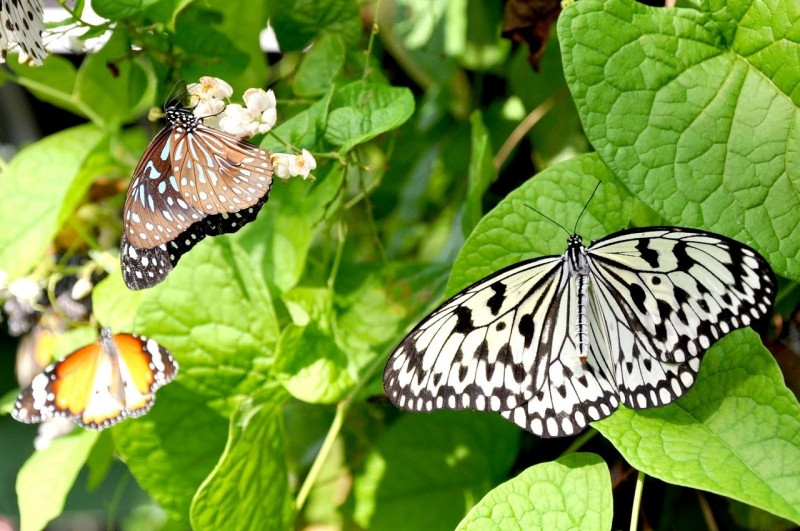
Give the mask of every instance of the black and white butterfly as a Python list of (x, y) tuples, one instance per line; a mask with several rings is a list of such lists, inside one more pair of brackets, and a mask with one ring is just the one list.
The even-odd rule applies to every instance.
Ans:
[(167, 124), (151, 142), (136, 168), (127, 194), (123, 215), (124, 226), (120, 249), (123, 278), (129, 288), (135, 290), (151, 287), (165, 279), (181, 257), (206, 236), (234, 232), (255, 219), (261, 207), (267, 200), (272, 181), (273, 169), (269, 151), (202, 124), (202, 119), (195, 116), (191, 109), (180, 107), (179, 103), (170, 103), (165, 109)]
[(724, 236), (687, 228), (651, 227), (619, 231), (584, 247), (579, 235), (569, 237), (567, 251), (561, 256), (548, 256), (520, 262), (497, 272), (459, 292), (419, 323), (393, 352), (384, 371), (384, 386), (389, 399), (399, 408), (411, 411), (429, 411), (443, 408), (494, 411), (532, 433), (545, 437), (569, 436), (582, 431), (589, 422), (610, 416), (620, 403), (637, 410), (675, 402), (694, 383), (703, 354), (721, 336), (759, 320), (769, 313), (776, 294), (775, 276), (767, 261), (751, 248)]

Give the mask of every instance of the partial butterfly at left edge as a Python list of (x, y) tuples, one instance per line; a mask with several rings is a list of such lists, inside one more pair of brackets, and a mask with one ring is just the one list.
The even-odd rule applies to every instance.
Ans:
[(81, 427), (102, 430), (128, 417), (137, 417), (146, 414), (154, 403), (156, 390), (174, 379), (179, 369), (178, 364), (167, 350), (152, 339), (133, 334), (123, 333), (113, 335), (105, 328), (100, 331), (100, 339), (75, 351), (49, 366), (32, 380), (31, 384), (21, 392), (16, 401), (12, 413), (13, 418), (24, 423), (37, 423), (57, 417), (69, 418)]
[(273, 169), (269, 151), (207, 126), (191, 110), (173, 102), (165, 107), (167, 125), (153, 139), (136, 168), (126, 198), (123, 214), (123, 231), (120, 248), (121, 266), (125, 284), (132, 290), (149, 288), (164, 280), (182, 256), (207, 235), (211, 236), (234, 232), (255, 219), (262, 205), (267, 201), (272, 181)]

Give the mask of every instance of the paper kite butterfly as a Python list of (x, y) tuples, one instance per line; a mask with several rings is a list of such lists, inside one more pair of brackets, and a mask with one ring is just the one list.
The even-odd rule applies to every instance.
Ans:
[(27, 423), (37, 423), (56, 417), (67, 417), (84, 428), (104, 429), (128, 417), (137, 417), (143, 415), (152, 407), (157, 389), (173, 380), (178, 371), (178, 364), (166, 349), (151, 339), (127, 333), (112, 335), (108, 329), (102, 329), (99, 341), (78, 349), (61, 360), (50, 365), (23, 390), (17, 399), (12, 414), (15, 419)]
[(36, 65), (41, 65), (47, 54), (42, 42), (43, 20), (43, 5), (42, 0), (1, 0), (0, 5), (0, 63), (5, 62), (7, 52), (14, 47), (18, 47), (20, 52), (18, 61), (23, 64), (28, 63)]
[(151, 142), (135, 170), (126, 198), (123, 214), (123, 230), (120, 253), (123, 278), (129, 288), (135, 290), (151, 287), (165, 279), (181, 257), (206, 236), (235, 232), (255, 218), (268, 197), (273, 173), (269, 151), (207, 126), (187, 108), (173, 102), (165, 108), (167, 124)]
[(666, 405), (684, 394), (695, 381), (703, 354), (715, 341), (732, 330), (750, 325), (768, 314), (776, 294), (776, 279), (770, 266), (754, 249), (726, 237), (688, 228), (652, 227), (623, 230), (583, 247), (581, 236), (571, 235), (565, 254), (526, 260), (496, 272), (456, 294), (417, 325), (392, 354), (384, 371), (384, 386), (389, 399), (399, 408), (411, 411), (429, 411), (443, 408), (493, 411), (542, 438), (575, 435), (590, 422), (610, 416), (620, 403), (635, 409)]

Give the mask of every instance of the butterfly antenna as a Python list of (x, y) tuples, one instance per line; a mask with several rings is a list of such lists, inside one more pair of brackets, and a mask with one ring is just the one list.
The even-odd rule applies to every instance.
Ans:
[(573, 235), (562, 225), (533, 207), (526, 203), (525, 206), (532, 210), (541, 216), (555, 225), (559, 227), (566, 232), (569, 237)]
[[(176, 82), (173, 86), (168, 95), (167, 101), (165, 102), (164, 107), (168, 106), (175, 101), (180, 102), (185, 95), (189, 93), (186, 85), (185, 80), (181, 79)], [(178, 91), (178, 87), (182, 85), (182, 88)]]
[(577, 227), (581, 218), (587, 209), (587, 208), (598, 189), (601, 183), (599, 180), (588, 200), (585, 204), (576, 221), (574, 229), (572, 234), (577, 234)]

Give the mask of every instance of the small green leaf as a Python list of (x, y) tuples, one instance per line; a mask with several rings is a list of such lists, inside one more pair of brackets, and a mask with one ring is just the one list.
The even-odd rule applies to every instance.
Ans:
[(141, 487), (177, 522), (188, 529), (190, 504), (198, 488), (215, 466), (225, 447), (229, 421), (209, 406), (207, 397), (194, 393), (179, 382), (183, 375), (179, 374), (178, 379), (158, 391), (157, 402), (148, 414), (139, 418), (126, 420), (113, 428), (112, 433), (116, 448)]
[(256, 523), (259, 529), (272, 530), (285, 530), (294, 526), (293, 499), (290, 493), (285, 460), (284, 431), (281, 407), (286, 398), (285, 393), (277, 388), (266, 391), (257, 398), (248, 399), (241, 402), (231, 419), (227, 444), (218, 464), (201, 486), (192, 502), (190, 516), (193, 529), (218, 529), (243, 528)]
[(270, 199), (256, 220), (243, 228), (237, 235), (237, 239), (250, 256), (253, 263), (261, 267), (268, 284), (283, 292), (293, 288), (298, 282), (305, 269), (308, 253), (314, 237), (322, 226), (321, 221), (336, 210), (336, 199), (340, 193), (344, 176), (343, 166), (334, 165), (326, 175), (315, 182), (296, 179), (285, 181), (279, 180), (273, 186)]
[(379, 439), (373, 451), (368, 457), (363, 471), (356, 477), (354, 486), (355, 506), (354, 520), (361, 526), (374, 531), (389, 530), (452, 529), (482, 496), (505, 477), (517, 454), (519, 442), (519, 430), (499, 416), (467, 411), (436, 411), (438, 412), (404, 415)]
[(92, 9), (100, 16), (112, 20), (119, 20), (130, 17), (141, 12), (148, 7), (159, 2), (161, 0), (92, 0)]
[[(289, 119), (280, 123), (274, 130), (276, 136), (297, 148), (314, 149), (320, 142), (326, 128), (328, 110), (333, 94), (332, 88), (324, 97)], [(287, 147), (273, 135), (266, 135), (260, 146), (274, 153), (286, 152)]]
[[(584, 207), (586, 211), (580, 219), (578, 230), (586, 239), (598, 238), (626, 227), (629, 221), (633, 201), (624, 189), (616, 184), (608, 169), (596, 154), (588, 154), (553, 165), (529, 180), (512, 192), (481, 220), (463, 246), (454, 264), (446, 293), (451, 294), (504, 267), (528, 258), (544, 255), (565, 253), (567, 233), (528, 207), (533, 207), (571, 231)], [(598, 179), (603, 183), (586, 207)]]
[(8, 65), (13, 70), (17, 77), (16, 81), (29, 90), (39, 99), (82, 116), (81, 106), (72, 100), (72, 95), (77, 72), (76, 67), (68, 60), (57, 55), (50, 54), (42, 66), (35, 67), (18, 64), (16, 56), (9, 56)]
[(99, 52), (88, 54), (77, 73), (73, 90), (72, 99), (80, 105), (81, 113), (97, 124), (110, 130), (118, 129), (120, 125), (147, 111), (156, 95), (157, 81), (155, 74), (147, 61), (131, 60), (128, 56), (130, 44), (129, 37), (121, 32), (114, 32), (111, 38)]
[(100, 130), (92, 125), (81, 125), (52, 135), (20, 151), (12, 160), (0, 180), (0, 195), (3, 199), (3, 207), (0, 211), (0, 268), (8, 273), (11, 278), (25, 274), (41, 260), (43, 254), (56, 233), (83, 197), (95, 176), (87, 160), (106, 138)]
[(723, 9), (721, 0), (707, 2), (715, 11), (709, 13), (683, 8), (670, 9), (652, 8), (631, 0), (581, 0), (565, 9), (558, 21), (565, 72), (588, 138), (611, 170), (634, 195), (666, 218), (669, 223), (708, 229), (750, 244), (767, 257), (778, 274), (800, 280), (800, 203), (798, 163), (800, 159), (800, 48), (796, 34), (800, 21), (795, 0), (740, 0)]
[(710, 491), (742, 501), (800, 524), (800, 404), (784, 383), (781, 373), (773, 357), (763, 346), (758, 336), (750, 330), (737, 330), (721, 340), (705, 354), (696, 383), (679, 401), (664, 407), (635, 411), (623, 407), (609, 418), (591, 424), (611, 441), (633, 467), (667, 482)]
[(299, 67), (293, 83), (293, 91), (299, 96), (316, 96), (324, 94), (330, 90), (333, 85), (334, 80), (340, 72), (344, 64), (345, 56), (345, 43), (339, 34), (323, 34), (305, 55)]
[(577, 453), (565, 456), (553, 461), (532, 466), (514, 478), (490, 491), (469, 513), (459, 525), (457, 530), (498, 529), (510, 530), (547, 529), (611, 529), (613, 512), (612, 486), (608, 466), (598, 455)]
[(101, 326), (109, 327), (116, 332), (128, 331), (132, 329), (140, 303), (147, 291), (131, 291), (124, 283), (119, 265), (109, 272), (108, 276), (98, 283), (92, 291), (92, 311), (95, 318)]
[(138, 309), (135, 330), (155, 339), (169, 349), (181, 365), (179, 378), (183, 385), (201, 394), (227, 416), (230, 410), (229, 400), (260, 388), (268, 374), (279, 329), (270, 295), (260, 271), (229, 235), (204, 240), (185, 256), (163, 284), (147, 292)]
[(481, 218), (483, 213), (482, 202), (483, 196), (490, 185), (497, 177), (497, 173), (493, 165), (493, 152), (488, 132), (479, 111), (474, 111), (470, 117), (472, 127), (471, 142), (471, 150), (468, 181), (468, 187), (466, 201), (462, 218), (462, 231), (466, 237), (477, 224)]
[(358, 5), (354, 0), (318, 0), (311, 2), (304, 0), (287, 0), (275, 1), (268, 2), (270, 25), (274, 30), (283, 52), (296, 51), (302, 50), (318, 36), (328, 33), (339, 35), (349, 46), (355, 45), (361, 37), (361, 18), (359, 14)]
[[(232, 81), (234, 77), (241, 75), (248, 66), (251, 59), (249, 55), (237, 46), (229, 35), (223, 32), (218, 23), (220, 18), (218, 13), (202, 11), (196, 2), (177, 16), (175, 23), (175, 32), (172, 43), (190, 57), (182, 63), (180, 73), (183, 79), (193, 82), (203, 76), (209, 75)], [(228, 4), (240, 5), (232, 1)]]
[(304, 327), (289, 325), (284, 329), (276, 350), (275, 369), (276, 377), (294, 397), (305, 402), (331, 404), (338, 402), (354, 387), (356, 383), (348, 372), (348, 354), (339, 348), (333, 336), (322, 331), (316, 322), (312, 322)]
[(34, 68), (14, 65), (18, 83), (32, 91), (38, 98), (85, 117), (101, 128), (111, 131), (145, 111), (155, 96), (157, 80), (149, 62), (128, 57), (129, 38), (117, 30), (99, 52), (89, 54), (76, 72), (75, 67), (60, 57), (49, 57), (42, 67)]
[(360, 81), (349, 84), (336, 91), (331, 102), (331, 108), (328, 118), (328, 127), (325, 133), (325, 138), (334, 145), (341, 146), (341, 152), (345, 153), (355, 146), (386, 132), (397, 128), (410, 118), (414, 110), (414, 100), (411, 91), (405, 87), (393, 87), (389, 85)]
[(56, 439), (45, 449), (34, 453), (24, 464), (17, 475), (16, 488), (19, 505), (22, 531), (30, 530), (35, 531), (44, 529), (48, 522), (60, 515), (63, 509), (65, 500), (99, 435), (97, 431), (78, 430), (70, 435)]

